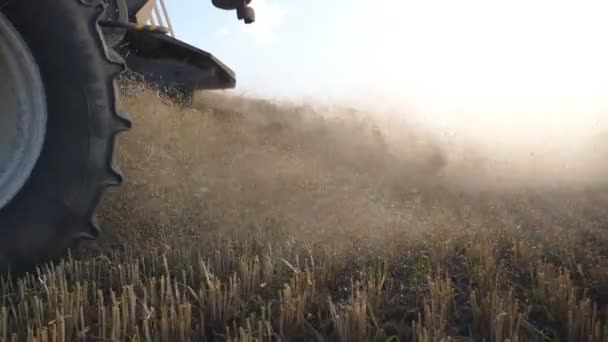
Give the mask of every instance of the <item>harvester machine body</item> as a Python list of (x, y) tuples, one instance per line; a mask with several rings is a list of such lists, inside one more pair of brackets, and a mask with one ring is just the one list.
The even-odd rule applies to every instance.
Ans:
[[(236, 86), (235, 72), (210, 53), (178, 39), (175, 34), (166, 0), (126, 0), (126, 6), (120, 6), (120, 0), (106, 0), (109, 6), (114, 6), (117, 13), (127, 10), (126, 14), (117, 14), (114, 20), (108, 20), (104, 28), (109, 41), (127, 64), (128, 70), (141, 80), (156, 87), (171, 97), (189, 103), (196, 90), (230, 89)], [(237, 18), (249, 23), (254, 22), (254, 13), (252, 8), (248, 6), (251, 0), (215, 0), (211, 2), (218, 8), (226, 10), (236, 10)]]

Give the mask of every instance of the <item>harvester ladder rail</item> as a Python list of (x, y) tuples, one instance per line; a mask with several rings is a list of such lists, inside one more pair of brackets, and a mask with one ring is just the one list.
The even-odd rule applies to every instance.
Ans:
[(165, 2), (165, 0), (159, 0), (161, 5), (162, 10), (168, 26), (171, 36), (174, 36), (174, 33), (168, 10), (167, 9)]
[(163, 22), (160, 14), (155, 4), (152, 9), (152, 14), (150, 18), (152, 22), (153, 20), (154, 25), (162, 26), (163, 24)]
[(148, 24), (158, 26), (163, 26), (167, 25), (170, 36), (175, 36), (170, 18), (165, 1), (166, 0), (154, 0), (154, 4), (152, 10), (153, 15), (150, 15), (148, 19)]

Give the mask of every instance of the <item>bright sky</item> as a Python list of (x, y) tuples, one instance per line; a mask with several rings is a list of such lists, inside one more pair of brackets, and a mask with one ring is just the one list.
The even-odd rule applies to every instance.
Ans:
[(208, 0), (167, 0), (176, 33), (179, 38), (214, 54), (236, 71), (239, 90), (271, 97), (344, 97), (362, 102), (398, 106), (429, 121), (452, 129), (484, 131), (496, 136), (528, 133), (530, 139), (538, 138), (539, 131), (561, 137), (601, 128), (608, 129), (608, 67), (608, 1), (568, 1), (514, 0), (510, 1), (474, 0), (443, 1), (427, 0), (252, 0), (258, 20), (250, 26), (236, 20), (236, 14), (215, 9)]

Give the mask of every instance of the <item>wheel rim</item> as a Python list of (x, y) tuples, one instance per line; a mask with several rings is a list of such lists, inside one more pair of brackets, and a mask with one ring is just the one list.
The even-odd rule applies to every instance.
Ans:
[(21, 189), (29, 178), (41, 152), (46, 131), (46, 122), (47, 118), (44, 88), (38, 68), (26, 44), (5, 16), (0, 12), (0, 74), (2, 78), (0, 82), (0, 209), (10, 202)]

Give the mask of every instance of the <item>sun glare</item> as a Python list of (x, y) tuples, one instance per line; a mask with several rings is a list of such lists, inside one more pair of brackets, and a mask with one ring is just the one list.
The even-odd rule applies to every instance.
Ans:
[(559, 131), (568, 135), (602, 125), (608, 128), (600, 119), (608, 109), (608, 46), (605, 42), (608, 36), (608, 22), (604, 19), (608, 10), (608, 2), (570, 1), (412, 1), (378, 0), (369, 2), (360, 14), (363, 19), (358, 32), (367, 63), (373, 63), (374, 67), (367, 71), (367, 84), (374, 84), (375, 93), (390, 93), (395, 101), (407, 100), (408, 104), (436, 122), (461, 124), (469, 129), (488, 129), (494, 135), (511, 132), (515, 121), (519, 129), (518, 134), (523, 134), (521, 123), (528, 123), (528, 132), (536, 134), (540, 128)]

